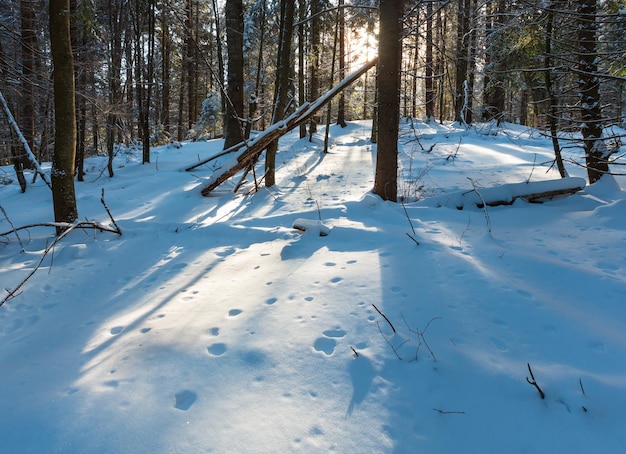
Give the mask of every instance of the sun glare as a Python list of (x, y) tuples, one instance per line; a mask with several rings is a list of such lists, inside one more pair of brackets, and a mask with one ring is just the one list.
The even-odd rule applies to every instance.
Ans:
[(366, 27), (360, 27), (350, 32), (348, 46), (348, 60), (354, 68), (358, 68), (376, 56), (378, 51), (376, 37), (373, 32), (368, 31)]

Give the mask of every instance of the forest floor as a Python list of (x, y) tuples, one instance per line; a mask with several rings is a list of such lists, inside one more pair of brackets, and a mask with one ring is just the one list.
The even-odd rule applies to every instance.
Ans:
[[(556, 453), (622, 452), (626, 444), (626, 217), (626, 178), (610, 177), (575, 194), (534, 205), (519, 199), (509, 206), (456, 208), (445, 203), (464, 193), (509, 183), (556, 179), (550, 141), (535, 130), (509, 124), (499, 130), (486, 125), (467, 130), (417, 122), (402, 124), (399, 192), (405, 203), (383, 202), (372, 193), (376, 147), (369, 142), (370, 122), (351, 122), (347, 128), (332, 127), (329, 154), (321, 154), (323, 136), (309, 142), (291, 133), (281, 139), (276, 186), (253, 193), (250, 181), (235, 195), (230, 182), (204, 198), (199, 193), (212, 168), (208, 165), (186, 173), (182, 168), (221, 150), (222, 140), (154, 147), (150, 164), (141, 165), (141, 151), (127, 150), (116, 157), (114, 178), (104, 175), (105, 157), (89, 158), (85, 183), (76, 183), (80, 218), (107, 223), (109, 219), (100, 202), (102, 193), (123, 235), (76, 230), (59, 242), (16, 296), (0, 307), (0, 439), (3, 452), (173, 452), (260, 453), (293, 452)], [(54, 237), (52, 229), (36, 227), (0, 238), (0, 286), (11, 291), (29, 275)], [(16, 182), (0, 186), (0, 231), (53, 220), (50, 190), (39, 180), (22, 195)], [(585, 177), (584, 169), (571, 165), (572, 176)], [(0, 171), (8, 182), (12, 169), (4, 166)], [(566, 158), (581, 160), (575, 149)]]

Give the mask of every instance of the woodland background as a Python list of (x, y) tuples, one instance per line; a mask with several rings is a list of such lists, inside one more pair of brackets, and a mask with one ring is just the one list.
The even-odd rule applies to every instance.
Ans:
[[(206, 0), (71, 0), (71, 42), (74, 60), (76, 131), (76, 178), (84, 179), (83, 158), (93, 155), (108, 155), (111, 162), (119, 145), (144, 147), (144, 160), (149, 161), (149, 147), (171, 142), (227, 135), (226, 146), (237, 142), (238, 137), (229, 139), (228, 119), (235, 118), (235, 136), (266, 128), (271, 122), (281, 71), (288, 84), (282, 115), (317, 97), (378, 52), (378, 2), (371, 0), (336, 1), (316, 0)], [(456, 121), (466, 125), (485, 120), (510, 121), (543, 129), (554, 137), (555, 152), (581, 143), (559, 143), (557, 133), (589, 127), (588, 110), (603, 127), (623, 124), (626, 68), (626, 7), (623, 1), (572, 0), (538, 1), (471, 0), (421, 1), (383, 1), (384, 8), (402, 8), (402, 38), (400, 116), (410, 118), (424, 118), (440, 122)], [(54, 148), (54, 105), (47, 1), (36, 0), (5, 1), (0, 2), (0, 88), (26, 140), (39, 162), (51, 161)], [(376, 77), (375, 68), (342, 93), (340, 100), (331, 106), (328, 122), (376, 117)], [(0, 163), (13, 163), (16, 170), (33, 167), (4, 115), (0, 118)], [(587, 103), (581, 95), (583, 83), (597, 90), (597, 101)], [(281, 63), (281, 43), (287, 33), (294, 41)], [(585, 46), (581, 29), (589, 28), (593, 46)], [(308, 124), (311, 130), (327, 116), (321, 113)], [(619, 145), (620, 137), (607, 138), (609, 147)], [(303, 124), (300, 136), (308, 134)]]

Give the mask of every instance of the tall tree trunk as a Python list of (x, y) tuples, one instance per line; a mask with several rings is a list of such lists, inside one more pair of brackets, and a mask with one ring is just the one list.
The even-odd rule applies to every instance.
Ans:
[(463, 125), (467, 123), (466, 120), (467, 100), (466, 96), (467, 92), (467, 77), (468, 73), (470, 21), (469, 20), (471, 0), (460, 0), (458, 3), (457, 18), (457, 33), (455, 55), (456, 74), (455, 79), (455, 121)]
[(246, 123), (245, 133), (244, 135), (247, 140), (250, 136), (254, 121), (254, 117), (258, 108), (259, 98), (258, 94), (261, 87), (261, 80), (264, 52), (264, 45), (266, 25), (266, 0), (262, 0), (261, 5), (261, 15), (260, 28), (261, 26), (259, 41), (259, 49), (257, 59), (257, 63), (255, 81), (254, 91), (250, 98), (248, 113), (248, 120)]
[[(334, 76), (336, 61), (338, 43), (339, 35), (339, 15), (341, 11), (341, 7), (337, 11), (337, 18), (336, 23), (333, 43), (331, 68), (330, 72), (329, 83), (329, 90), (333, 88), (334, 84)], [(332, 101), (327, 104), (325, 128), (324, 137), (324, 141), (323, 152), (328, 153), (329, 141), (330, 126), (332, 111)], [(343, 96), (343, 89), (339, 96)]]
[[(306, 13), (305, 0), (298, 0), (299, 23), (298, 30), (298, 87), (299, 105), (303, 105), (306, 101), (305, 82), (305, 54), (304, 56), (306, 37), (306, 20), (305, 22)], [(302, 123), (299, 127), (299, 137), (302, 138), (306, 137), (306, 124)]]
[[(70, 7), (69, 0), (49, 0), (50, 39), (52, 62), (54, 67), (53, 74), (55, 122), (55, 141), (51, 175), (55, 221), (71, 223), (78, 218), (74, 184), (74, 170), (76, 143), (75, 93), (73, 63), (70, 34)], [(58, 227), (57, 234), (62, 233), (65, 229)]]
[[(35, 13), (37, 6), (36, 2), (32, 0), (20, 0), (21, 35), (22, 59), (20, 84), (21, 88), (20, 93), (21, 97), (19, 114), (20, 128), (31, 150), (35, 152), (34, 144), (35, 132), (35, 85), (34, 81), (35, 73), (34, 69), (35, 63), (35, 52), (37, 39), (35, 19)], [(26, 155), (22, 155), (20, 160), (23, 166), (27, 168), (32, 168), (32, 164)]]
[(109, 177), (112, 178), (114, 174), (113, 164), (115, 143), (118, 132), (119, 111), (122, 100), (122, 91), (121, 78), (123, 50), (122, 45), (123, 34), (121, 24), (122, 16), (127, 9), (114, 0), (108, 0), (107, 6), (108, 18), (108, 31), (111, 37), (109, 52), (108, 77), (109, 93), (107, 118), (106, 123), (106, 145), (108, 158), (107, 167)]
[(223, 90), (225, 87), (225, 82), (224, 75), (225, 73), (223, 56), (222, 51), (222, 42), (221, 35), (222, 33), (220, 24), (218, 6), (217, 8), (216, 0), (212, 0), (213, 11), (215, 19), (215, 34), (217, 47), (216, 50), (218, 65), (218, 83), (220, 87), (221, 102), (222, 108), (222, 112), (225, 112), (226, 108), (226, 101)]
[(141, 124), (143, 140), (142, 145), (142, 163), (150, 163), (151, 136), (150, 131), (150, 112), (152, 108), (152, 97), (155, 78), (154, 77), (155, 32), (156, 11), (155, 4), (156, 0), (148, 0), (147, 17), (148, 24), (147, 31), (147, 44), (146, 67), (145, 76), (141, 75), (139, 77), (140, 79), (145, 78), (145, 102), (143, 108), (143, 120)]
[(419, 30), (420, 22), (419, 12), (417, 12), (414, 26), (416, 30), (414, 34), (414, 51), (412, 57), (412, 67), (410, 76), (411, 78), (411, 100), (410, 98), (411, 106), (411, 113), (410, 115), (411, 119), (417, 118), (418, 83), (418, 72), (420, 56)]
[(547, 8), (545, 39), (544, 68), (543, 73), (548, 102), (548, 112), (547, 116), (556, 163), (560, 174), (562, 178), (568, 177), (564, 164), (561, 153), (558, 137), (558, 110), (557, 101), (552, 82), (552, 61), (551, 57), (552, 53), (552, 45), (554, 18), (553, 8), (554, 3)]
[(430, 122), (434, 117), (434, 110), (435, 96), (433, 74), (433, 10), (433, 2), (427, 2), (426, 19), (426, 43), (425, 54), (425, 113), (427, 121)]
[(170, 103), (171, 89), (170, 78), (172, 50), (172, 40), (170, 34), (170, 26), (169, 24), (170, 10), (169, 0), (164, 0), (164, 10), (160, 16), (161, 24), (161, 81), (162, 85), (160, 98), (161, 98), (160, 122), (165, 134), (169, 136), (170, 128)]
[(376, 167), (374, 190), (383, 200), (397, 201), (397, 168), (400, 92), (401, 52), (403, 0), (380, 0), (378, 83), (378, 137)]
[[(310, 57), (309, 74), (309, 101), (311, 102), (319, 97), (319, 89), (320, 85), (319, 78), (319, 74), (320, 42), (320, 33), (321, 35), (319, 14), (321, 11), (321, 5), (320, 0), (311, 0), (311, 10), (310, 49), (311, 53)], [(309, 140), (312, 141), (313, 134), (317, 132), (317, 119), (314, 115), (309, 122)]]
[(187, 13), (186, 26), (187, 30), (185, 46), (185, 51), (187, 63), (187, 105), (188, 109), (187, 120), (187, 126), (190, 130), (196, 122), (199, 114), (198, 100), (199, 96), (198, 89), (198, 62), (199, 56), (196, 42), (198, 35), (197, 31), (198, 27), (196, 16), (198, 5), (196, 0), (188, 0), (187, 5)]
[[(289, 88), (289, 81), (291, 74), (291, 67), (290, 67), (294, 17), (295, 9), (295, 2), (292, 0), (281, 0), (281, 37), (279, 45), (277, 70), (276, 92), (272, 120), (273, 124), (283, 119), (288, 100)], [(276, 155), (278, 148), (278, 138), (267, 147), (265, 165), (265, 186), (270, 187), (275, 184), (275, 167)]]
[(597, 59), (599, 59), (596, 34), (597, 28), (596, 18), (597, 12), (597, 0), (579, 0), (577, 13), (579, 50), (578, 55), (579, 61), (578, 70), (579, 86), (581, 105), (581, 132), (583, 140), (589, 183), (593, 184), (609, 171), (608, 164), (608, 151), (603, 139), (602, 115), (601, 110)]
[(445, 107), (444, 103), (446, 74), (447, 72), (445, 68), (446, 64), (444, 57), (447, 52), (447, 42), (445, 34), (445, 30), (447, 29), (447, 16), (443, 14), (442, 10), (440, 7), (437, 12), (436, 27), (438, 31), (438, 39), (440, 50), (436, 63), (436, 69), (438, 90), (437, 88), (439, 103), (438, 101), (439, 109), (439, 122), (443, 123), (445, 116)]
[(470, 0), (470, 14), (468, 18), (470, 31), (469, 34), (469, 52), (468, 59), (467, 82), (467, 97), (466, 104), (467, 108), (466, 115), (466, 121), (468, 125), (473, 123), (473, 111), (474, 89), (476, 66), (477, 44), (476, 45), (477, 33), (477, 28), (475, 24), (475, 0)]
[[(345, 67), (346, 63), (345, 52), (345, 17), (344, 0), (339, 0), (338, 4), (339, 10), (338, 9), (339, 47), (339, 80), (343, 80), (346, 74)], [(338, 103), (337, 118), (337, 125), (339, 125), (343, 128), (346, 127), (345, 114), (345, 95), (343, 91), (339, 95)], [(331, 80), (332, 82), (332, 75)]]
[(226, 91), (228, 97), (226, 107), (225, 122), (225, 136), (224, 149), (243, 141), (243, 135), (242, 126), (240, 118), (243, 118), (244, 92), (244, 72), (243, 39), (244, 28), (243, 17), (243, 5), (242, 0), (227, 0), (225, 13), (226, 17), (226, 26), (228, 61), (227, 84)]

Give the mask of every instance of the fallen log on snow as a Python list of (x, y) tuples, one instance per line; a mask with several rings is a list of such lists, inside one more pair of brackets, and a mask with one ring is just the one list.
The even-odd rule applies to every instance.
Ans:
[(185, 170), (189, 171), (218, 158), (233, 153), (232, 157), (225, 162), (211, 175), (201, 193), (205, 196), (240, 171), (252, 165), (269, 144), (283, 135), (309, 120), (312, 116), (329, 102), (344, 89), (354, 82), (377, 63), (377, 59), (373, 59), (355, 72), (348, 76), (314, 102), (304, 104), (286, 118), (272, 125), (267, 129), (261, 132), (252, 139), (237, 144), (207, 159), (186, 168)]
[(573, 194), (583, 189), (586, 185), (586, 179), (575, 177), (561, 178), (563, 179), (506, 184), (499, 186), (487, 188), (476, 188), (466, 191), (448, 194), (427, 199), (421, 202), (420, 205), (443, 207), (452, 207), (462, 210), (465, 206), (472, 205), (481, 208), (488, 206), (511, 205), (516, 199), (522, 199), (532, 203), (540, 203), (554, 198)]

